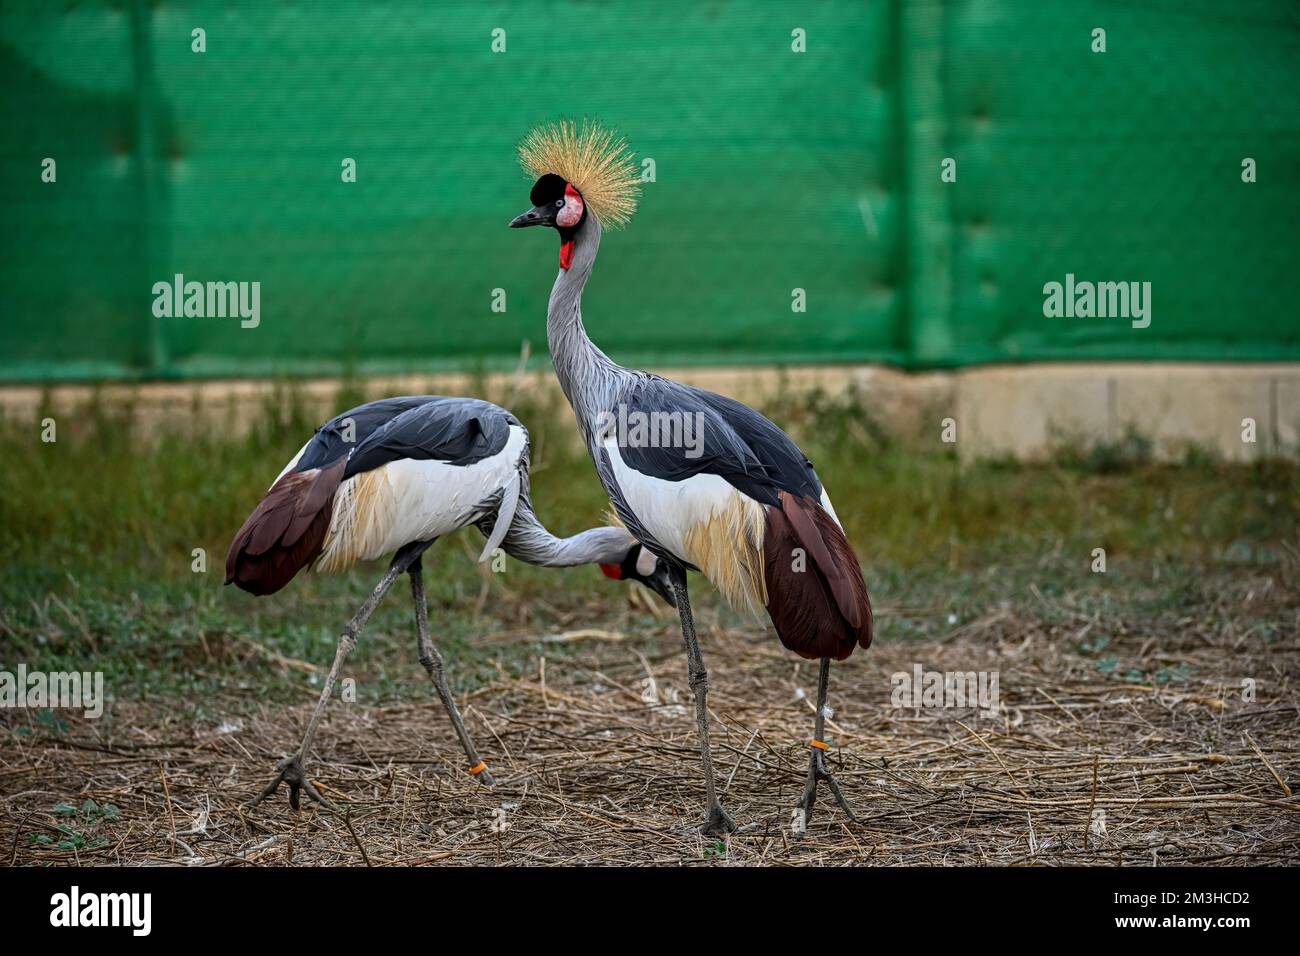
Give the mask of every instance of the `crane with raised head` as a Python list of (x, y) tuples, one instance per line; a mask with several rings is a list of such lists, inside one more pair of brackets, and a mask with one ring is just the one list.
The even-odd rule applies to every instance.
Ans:
[(486, 786), (495, 782), (465, 727), (445, 675), (443, 659), (430, 638), (421, 555), (440, 537), (473, 524), (488, 538), (480, 559), (487, 560), (497, 548), (529, 564), (555, 568), (598, 563), (607, 577), (641, 582), (672, 604), (666, 563), (647, 551), (622, 527), (599, 527), (565, 538), (556, 537), (539, 522), (529, 496), (529, 435), (520, 421), (507, 411), (483, 400), (423, 395), (384, 399), (352, 408), (322, 425), (283, 470), (236, 534), (226, 559), (226, 582), (256, 595), (273, 594), (306, 567), (325, 573), (343, 571), (360, 561), (395, 553), (386, 574), (340, 633), (335, 657), (299, 748), (277, 765), (277, 775), (252, 802), (254, 806), (286, 782), (292, 807), (298, 809), (300, 789), (317, 802), (325, 802), (303, 770), (312, 739), (345, 661), (374, 610), (403, 572), (410, 579), (419, 656), (469, 761), (469, 773)]
[(532, 179), (531, 208), (510, 222), (512, 228), (542, 226), (556, 229), (560, 240), (559, 269), (548, 304), (547, 335), (553, 366), (617, 516), (640, 542), (667, 563), (685, 645), (705, 779), (704, 833), (721, 833), (736, 829), (717, 796), (710, 748), (707, 704), (708, 676), (699, 648), (687, 587), (687, 571), (702, 571), (734, 605), (767, 612), (783, 645), (801, 657), (820, 661), (817, 709), (802, 808), (805, 820), (811, 817), (819, 781), (826, 781), (845, 813), (853, 814), (827, 764), (823, 730), (831, 660), (842, 660), (872, 640), (873, 614), (860, 566), (812, 463), (780, 428), (752, 409), (730, 398), (616, 364), (591, 341), (583, 325), (580, 300), (600, 246), (602, 227), (624, 225), (636, 209), (639, 187), (636, 163), (624, 139), (595, 123), (562, 121), (534, 129), (519, 145), (521, 164)]

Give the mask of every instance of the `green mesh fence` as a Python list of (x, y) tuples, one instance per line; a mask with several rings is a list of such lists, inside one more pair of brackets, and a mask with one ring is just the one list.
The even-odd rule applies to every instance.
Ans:
[[(557, 257), (554, 238), (504, 227), (528, 202), (513, 143), (533, 124), (562, 115), (597, 117), (620, 129), (655, 170), (634, 223), (606, 239), (583, 305), (593, 337), (621, 362), (651, 364), (883, 361), (911, 368), (1048, 359), (1300, 359), (1300, 326), (1291, 303), (1300, 216), (1300, 16), (1292, 0), (857, 2), (349, 2), (296, 4), (120, 1), (0, 6), (0, 69), (7, 102), (0, 133), (0, 203), (6, 250), (0, 265), (0, 380), (418, 371), (513, 364), (525, 339), (544, 362), (544, 312)], [(260, 324), (244, 329), (237, 318), (154, 316), (154, 284), (179, 274), (192, 281), (260, 282)], [(1150, 325), (1137, 329), (1127, 317), (1044, 316), (1044, 284), (1078, 282), (1150, 282)], [(1242, 182), (1243, 159), (1254, 160), (1258, 181)], [(356, 160), (356, 182), (343, 182), (342, 160)], [(1093, 29), (1105, 29), (1106, 52), (1094, 52)], [(55, 159), (55, 182), (43, 182), (44, 159)], [(955, 159), (955, 182), (942, 179), (944, 159)], [(205, 53), (192, 50), (194, 29), (204, 30)]]

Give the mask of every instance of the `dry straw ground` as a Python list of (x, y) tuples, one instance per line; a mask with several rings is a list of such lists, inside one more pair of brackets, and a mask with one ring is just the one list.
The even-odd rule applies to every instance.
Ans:
[[(1265, 606), (1294, 620), (1296, 598), (1247, 575), (1223, 596), (1214, 613), (1157, 630), (1120, 628), (1107, 650), (1121, 665), (1107, 671), (1079, 650), (1095, 620), (1066, 608), (996, 607), (935, 644), (883, 643), (833, 670), (832, 765), (863, 821), (851, 824), (824, 792), (806, 834), (793, 833), (790, 814), (802, 789), (811, 724), (814, 666), (785, 654), (768, 632), (706, 628), (702, 643), (711, 674), (716, 756), (726, 805), (744, 827), (727, 841), (703, 838), (690, 827), (701, 807), (701, 780), (682, 651), (669, 617), (661, 618), (655, 654), (641, 654), (616, 633), (588, 629), (563, 635), (580, 652), (543, 661), (524, 679), (502, 677), (462, 699), (468, 722), (502, 782), (491, 792), (474, 784), (433, 696), (389, 708), (332, 703), (309, 773), (343, 812), (289, 809), (283, 793), (251, 813), (242, 808), (298, 739), (311, 705), (265, 709), (253, 720), (197, 727), (139, 703), (116, 702), (108, 718), (49, 733), (16, 711), (0, 712), (0, 720), (36, 731), (0, 735), (0, 860), (13, 864), (337, 865), (756, 864), (1293, 864), (1300, 860), (1300, 800), (1290, 792), (1300, 773), (1296, 634), (1265, 637), (1250, 623)], [(999, 670), (1003, 713), (993, 720), (971, 711), (910, 711), (891, 707), (889, 676), (919, 663), (934, 670)], [(1127, 669), (1173, 674), (1168, 681), (1124, 682)], [(1255, 680), (1255, 700), (1243, 699), (1244, 678)], [(281, 667), (311, 671), (315, 665), (284, 659)], [(539, 640), (539, 635), (506, 635), (491, 641)]]

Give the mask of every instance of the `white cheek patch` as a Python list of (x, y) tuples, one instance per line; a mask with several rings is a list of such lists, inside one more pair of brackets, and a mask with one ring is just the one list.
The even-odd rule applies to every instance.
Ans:
[(657, 557), (642, 545), (637, 558), (635, 568), (637, 573), (644, 577), (649, 577), (655, 570), (657, 563)]
[(582, 217), (584, 208), (583, 200), (575, 191), (570, 188), (566, 190), (565, 203), (556, 218), (556, 224), (561, 227), (569, 227), (576, 226)]

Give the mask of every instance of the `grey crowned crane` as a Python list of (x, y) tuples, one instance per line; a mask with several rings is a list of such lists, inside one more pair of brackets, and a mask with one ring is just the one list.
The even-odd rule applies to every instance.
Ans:
[(706, 790), (704, 833), (735, 830), (716, 793), (709, 743), (706, 670), (699, 650), (687, 589), (687, 571), (702, 571), (736, 606), (766, 610), (783, 645), (803, 658), (821, 660), (815, 728), (802, 807), (806, 820), (811, 816), (819, 780), (826, 780), (843, 811), (854, 816), (826, 764), (823, 734), (830, 660), (845, 660), (857, 646), (868, 647), (872, 637), (872, 609), (859, 564), (813, 465), (787, 435), (759, 413), (732, 399), (617, 365), (589, 339), (582, 322), (580, 299), (597, 254), (603, 225), (623, 225), (635, 210), (638, 186), (635, 163), (625, 142), (609, 131), (586, 122), (543, 125), (519, 144), (521, 164), (535, 181), (530, 196), (533, 208), (511, 221), (510, 227), (547, 226), (559, 231), (559, 271), (548, 302), (547, 335), (553, 366), (616, 514), (637, 539), (668, 564), (687, 654), (689, 683), (694, 695)]
[(358, 406), (324, 423), (284, 469), (232, 540), (226, 560), (226, 581), (258, 596), (278, 592), (304, 567), (331, 573), (396, 551), (386, 574), (341, 632), (334, 661), (299, 748), (277, 765), (278, 776), (252, 801), (253, 807), (287, 782), (292, 806), (297, 810), (299, 789), (318, 802), (325, 803), (303, 770), (312, 739), (343, 665), (370, 616), (393, 583), (406, 572), (412, 591), (419, 655), (470, 762), (470, 773), (489, 787), (494, 781), (464, 725), (445, 676), (442, 658), (430, 638), (422, 573), (422, 553), (441, 536), (474, 524), (488, 539), (480, 560), (486, 560), (497, 547), (523, 562), (552, 568), (599, 564), (607, 577), (642, 582), (672, 604), (666, 566), (619, 527), (592, 528), (568, 538), (556, 538), (537, 520), (529, 496), (529, 442), (526, 428), (511, 413), (482, 400), (425, 395), (385, 399)]

